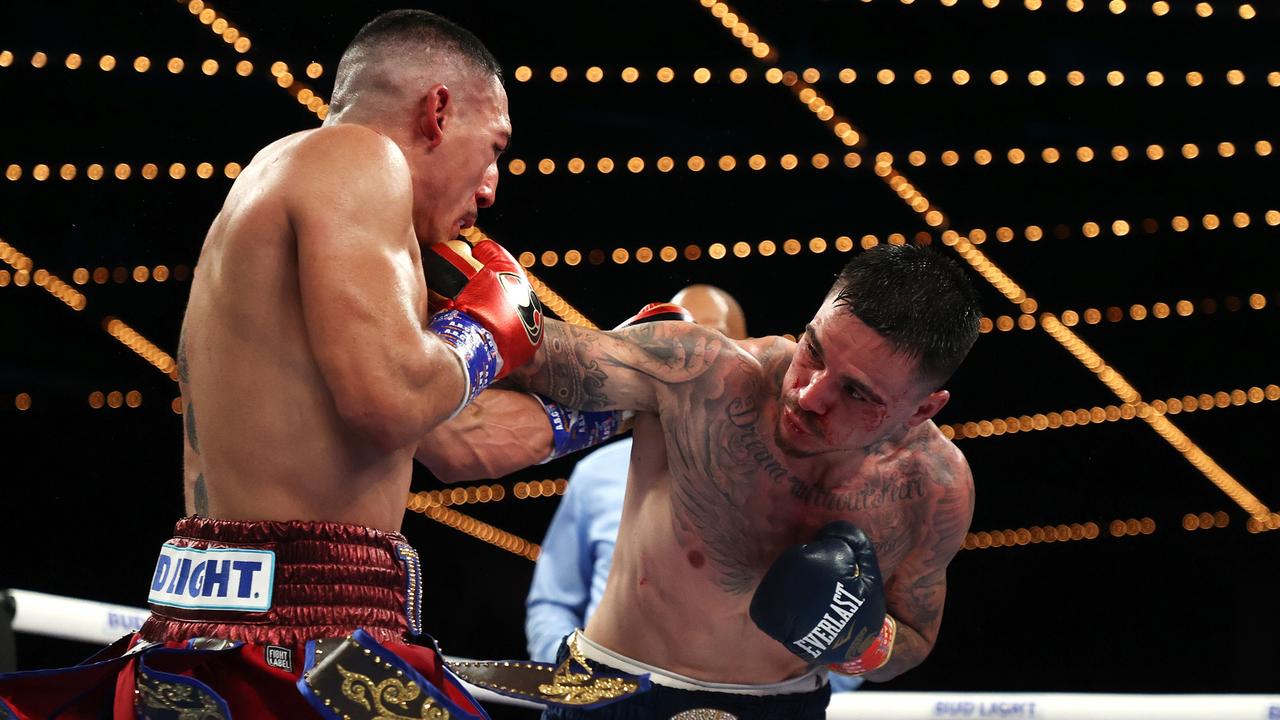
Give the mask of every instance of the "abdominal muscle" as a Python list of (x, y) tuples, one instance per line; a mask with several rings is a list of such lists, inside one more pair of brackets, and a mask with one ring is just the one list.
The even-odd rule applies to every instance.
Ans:
[(804, 673), (809, 667), (757, 628), (749, 616), (750, 593), (730, 594), (715, 584), (715, 570), (700, 546), (678, 544), (674, 530), (670, 502), (671, 477), (666, 468), (665, 448), (657, 420), (643, 415), (637, 420), (631, 472), (610, 576), (602, 601), (586, 627), (587, 637), (606, 648), (637, 661), (707, 682), (761, 684), (780, 682)]

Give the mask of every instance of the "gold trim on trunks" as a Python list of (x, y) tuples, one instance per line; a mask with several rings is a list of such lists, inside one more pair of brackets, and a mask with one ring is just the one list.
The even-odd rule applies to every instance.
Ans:
[[(555, 667), (543, 663), (503, 661), (461, 661), (449, 664), (450, 669), (467, 682), (497, 692), (539, 702), (575, 706), (590, 705), (606, 700), (620, 699), (637, 693), (640, 689), (639, 683), (631, 679), (615, 677), (594, 677), (594, 672), (577, 647), (576, 633), (569, 641), (570, 657)], [(573, 672), (573, 663), (581, 667), (583, 672)]]
[(328, 655), (302, 676), (310, 690), (324, 705), (345, 718), (356, 720), (450, 720), (453, 716), (414, 680), (406, 680), (404, 671), (385, 661), (370, 649), (361, 647), (354, 639), (349, 637), (336, 646), (317, 649), (316, 655)]
[[(162, 682), (139, 670), (135, 684), (135, 706), (156, 710), (174, 711), (177, 720), (226, 720), (216, 699), (196, 686), (191, 684)], [(145, 719), (153, 716), (144, 710), (139, 716)]]

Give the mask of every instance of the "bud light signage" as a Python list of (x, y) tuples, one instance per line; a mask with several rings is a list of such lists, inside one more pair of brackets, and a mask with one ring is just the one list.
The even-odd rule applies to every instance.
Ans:
[(192, 609), (261, 612), (271, 609), (275, 554), (271, 551), (221, 548), (201, 549), (181, 547), (165, 543), (162, 548), (154, 573), (148, 600), (152, 604)]

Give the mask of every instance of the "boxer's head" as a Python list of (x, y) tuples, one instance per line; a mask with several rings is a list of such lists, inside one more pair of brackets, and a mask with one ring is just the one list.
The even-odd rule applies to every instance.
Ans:
[(782, 405), (776, 437), (780, 447), (790, 454), (803, 456), (865, 448), (896, 436), (934, 416), (947, 402), (950, 394), (943, 387), (976, 341), (981, 314), (977, 294), (959, 266), (932, 250), (906, 245), (881, 246), (860, 254), (847, 264), (803, 335), (783, 381)]
[(326, 123), (351, 122), (369, 125), (398, 143), (409, 162), (414, 184), (414, 223), (420, 240), (427, 244), (456, 237), (460, 228), (474, 224), (478, 209), (492, 205), (496, 198), (498, 158), (510, 141), (511, 127), (500, 67), (494, 57), (472, 33), (433, 13), (419, 10), (396, 10), (382, 14), (363, 27), (343, 54), (336, 73), (335, 88)]
[(733, 340), (741, 340), (747, 337), (745, 317), (739, 303), (725, 291), (711, 285), (695, 284), (682, 289), (671, 299), (671, 303), (679, 305), (689, 311), (697, 324), (716, 330)]

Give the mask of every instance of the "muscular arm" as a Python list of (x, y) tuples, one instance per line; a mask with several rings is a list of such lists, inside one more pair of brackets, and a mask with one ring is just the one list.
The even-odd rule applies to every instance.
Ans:
[(527, 393), (492, 388), (480, 394), (475, 401), (456, 417), (438, 425), (424, 436), (415, 454), (416, 459), (432, 471), (437, 478), (446, 483), (501, 477), (515, 471), (543, 461), (552, 449), (552, 431), (540, 402)]
[(891, 658), (884, 666), (865, 675), (868, 680), (879, 681), (888, 680), (920, 664), (933, 649), (941, 622), (946, 589), (946, 568), (961, 546), (972, 519), (974, 496), (971, 474), (962, 456), (947, 441), (938, 441), (946, 450), (926, 449), (908, 462), (904, 472), (922, 472), (929, 476), (927, 481), (938, 497), (920, 521), (925, 533), (914, 549), (905, 557), (886, 589), (887, 611), (897, 620), (897, 634)]
[(633, 410), (657, 412), (661, 387), (693, 381), (709, 369), (728, 343), (723, 336), (690, 323), (676, 322), (657, 322), (638, 325), (610, 332), (600, 332), (549, 319), (545, 322), (543, 343), (533, 361), (511, 375), (515, 383), (563, 405), (584, 410)]
[(285, 177), (287, 214), (296, 236), (302, 304), (312, 352), (344, 420), (387, 451), (409, 446), (457, 407), (466, 382), (458, 360), (438, 337), (424, 329), (425, 299), (420, 258), (412, 222), (412, 193), (409, 169), (398, 149), (386, 138), (360, 126), (340, 125), (321, 129), (301, 141)]
[[(532, 362), (512, 375), (513, 382), (569, 407), (586, 410), (657, 409), (659, 388), (697, 379), (712, 365), (726, 341), (719, 335), (685, 322), (658, 322), (642, 324), (610, 332), (595, 331), (547, 319), (543, 344)], [(455, 418), (432, 429), (419, 443), (416, 457), (444, 482), (497, 477), (545, 460), (552, 448), (552, 432), (540, 403), (525, 393), (489, 390)]]

